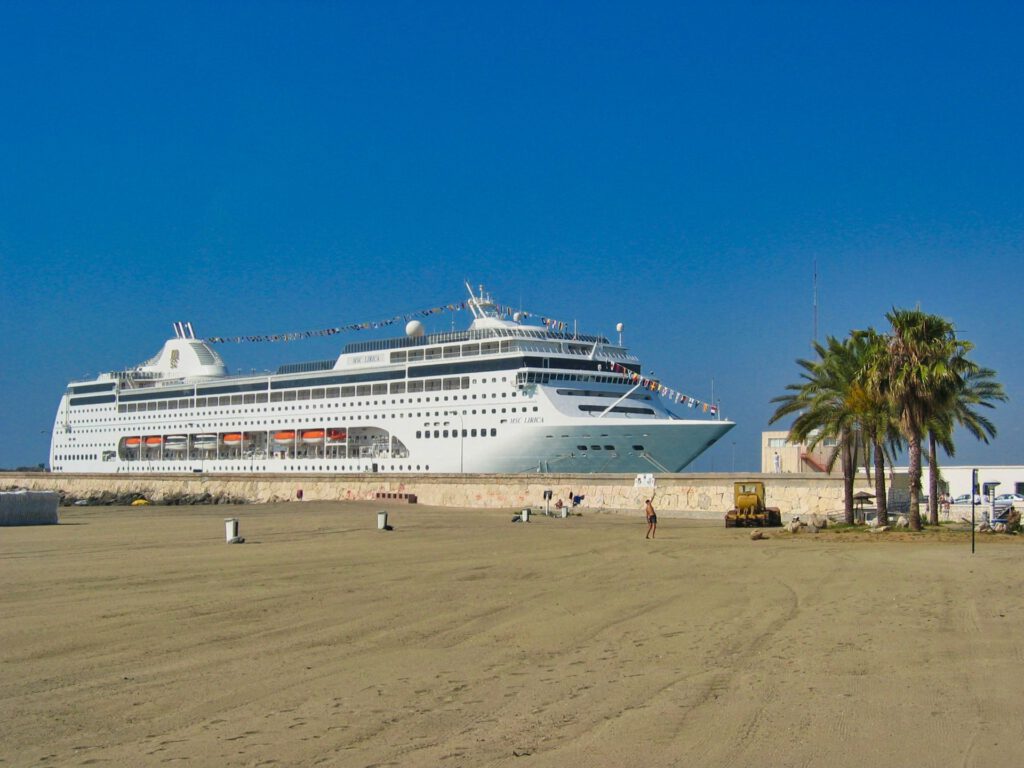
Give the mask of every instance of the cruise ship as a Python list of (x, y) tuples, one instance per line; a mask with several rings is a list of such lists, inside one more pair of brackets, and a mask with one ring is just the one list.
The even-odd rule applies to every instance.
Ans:
[(197, 338), (190, 323), (174, 323), (174, 334), (155, 357), (136, 367), (69, 384), (57, 409), (49, 454), (51, 471), (82, 473), (524, 473), (528, 472), (639, 473), (681, 471), (735, 425), (729, 420), (708, 417), (684, 418), (672, 411), (649, 380), (640, 376), (640, 361), (623, 346), (602, 336), (576, 334), (552, 326), (532, 325), (519, 315), (508, 317), (482, 288), (470, 291), (466, 305), (473, 318), (467, 331), (426, 334), (420, 321), (410, 320), (403, 337), (347, 343), (336, 360), (284, 365), (275, 373), (230, 376), (223, 360), (210, 342)]

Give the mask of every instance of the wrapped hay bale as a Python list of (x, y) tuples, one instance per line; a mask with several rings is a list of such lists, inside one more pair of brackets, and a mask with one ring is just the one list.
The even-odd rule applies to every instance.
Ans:
[(50, 491), (19, 491), (0, 493), (0, 526), (40, 525), (59, 524), (58, 505), (60, 497), (58, 493)]

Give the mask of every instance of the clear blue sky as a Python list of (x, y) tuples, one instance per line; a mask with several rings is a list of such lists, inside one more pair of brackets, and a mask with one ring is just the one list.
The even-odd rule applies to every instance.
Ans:
[[(140, 363), (158, 350), (175, 320), (191, 320), (201, 335), (253, 334), (323, 328), (463, 299), (462, 279), (486, 283), (502, 301), (577, 321), (581, 330), (609, 334), (624, 321), (627, 341), (666, 384), (700, 398), (715, 396), (738, 427), (692, 469), (758, 469), (760, 434), (812, 337), (812, 263), (818, 264), (820, 336), (883, 323), (886, 310), (917, 305), (953, 320), (980, 362), (996, 369), (1012, 400), (992, 414), (1001, 434), (989, 448), (961, 435), (957, 462), (1024, 463), (1022, 312), (1024, 305), (1024, 52), (1020, 4), (866, 3), (200, 3), (0, 3), (0, 425), (0, 467), (45, 462), (56, 405), (68, 379)], [(235, 372), (334, 356), (344, 339), (224, 347), (219, 349)]]

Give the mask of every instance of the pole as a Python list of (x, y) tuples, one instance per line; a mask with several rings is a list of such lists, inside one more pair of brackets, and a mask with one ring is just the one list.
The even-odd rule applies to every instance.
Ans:
[(977, 486), (978, 471), (975, 467), (972, 471), (971, 498), (971, 548), (972, 556), (975, 552), (975, 490)]

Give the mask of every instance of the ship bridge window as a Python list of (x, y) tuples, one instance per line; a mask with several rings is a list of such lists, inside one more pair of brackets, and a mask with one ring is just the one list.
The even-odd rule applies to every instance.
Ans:
[[(610, 412), (615, 413), (654, 415), (654, 409), (623, 406), (615, 406), (610, 409)], [(584, 412), (602, 412), (606, 410), (606, 407), (601, 405), (581, 405), (577, 407)]]

